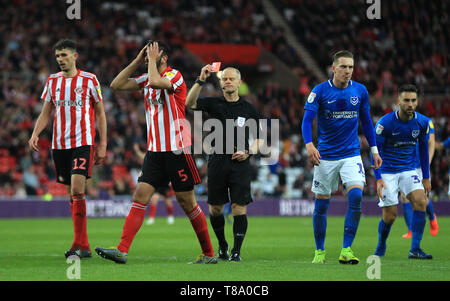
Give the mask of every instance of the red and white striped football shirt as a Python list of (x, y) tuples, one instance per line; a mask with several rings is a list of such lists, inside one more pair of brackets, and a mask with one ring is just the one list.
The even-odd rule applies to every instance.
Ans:
[(52, 149), (69, 149), (87, 145), (93, 145), (95, 141), (95, 113), (93, 104), (102, 101), (100, 85), (95, 75), (78, 69), (78, 73), (73, 77), (64, 77), (62, 72), (51, 74), (48, 79), (41, 97), (45, 102), (52, 102), (55, 107), (53, 130)]
[(191, 137), (190, 128), (185, 119), (186, 85), (180, 71), (167, 67), (160, 75), (169, 79), (172, 84), (172, 89), (153, 89), (149, 84), (148, 75), (144, 74), (135, 78), (136, 82), (143, 91), (145, 100), (145, 104), (148, 142), (146, 150), (154, 152), (162, 152), (179, 150), (191, 145)]

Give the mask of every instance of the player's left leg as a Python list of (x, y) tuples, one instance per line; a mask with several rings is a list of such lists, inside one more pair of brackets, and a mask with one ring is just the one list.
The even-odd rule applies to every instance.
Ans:
[[(211, 242), (208, 230), (207, 222), (204, 214), (202, 210), (197, 203), (195, 197), (194, 191), (193, 189), (189, 191), (175, 191), (176, 198), (180, 206), (188, 217), (196, 234), (202, 250), (202, 254), (192, 263), (194, 264), (198, 263), (200, 264), (217, 263), (217, 261), (214, 257), (214, 251)], [(176, 189), (175, 185), (173, 189)]]
[(426, 220), (426, 209), (427, 199), (425, 193), (423, 189), (417, 189), (407, 194), (408, 199), (410, 199), (413, 207), (413, 215), (411, 227), (412, 229), (412, 240), (411, 249), (408, 258), (415, 259), (432, 259), (432, 256), (423, 252), (420, 246), (425, 226)]
[(398, 205), (393, 205), (391, 206), (387, 206), (382, 208), (382, 218), (379, 223), (378, 230), (378, 242), (376, 250), (374, 255), (384, 257), (386, 250), (386, 243), (391, 227), (395, 220), (397, 215), (397, 209)]
[(240, 253), (243, 241), (245, 237), (248, 225), (248, 222), (246, 212), (246, 205), (244, 205), (233, 203), (232, 206), (232, 213), (234, 221), (233, 223), (234, 245), (230, 256), (229, 261), (241, 261)]
[(91, 177), (91, 170), (93, 163), (93, 158), (94, 154), (93, 147), (89, 145), (74, 148), (71, 153), (71, 170), (70, 185), (71, 189), (70, 193), (71, 197), (75, 238), (74, 240), (79, 246), (81, 255), (80, 258), (88, 258), (92, 256), (88, 240), (87, 227), (86, 204), (85, 192), (86, 190), (86, 180)]
[(347, 158), (342, 160), (343, 164), (340, 170), (340, 175), (342, 182), (345, 186), (347, 191), (348, 205), (344, 223), (344, 230), (343, 245), (339, 261), (342, 263), (358, 264), (359, 260), (353, 253), (351, 247), (355, 238), (359, 224), (361, 215), (361, 205), (363, 192), (363, 188), (365, 183), (365, 175), (361, 157), (358, 156)]
[[(426, 213), (430, 222), (430, 233), (433, 237), (437, 235), (439, 231), (439, 227), (437, 221), (436, 214), (435, 214), (433, 205), (431, 199), (427, 199)], [(423, 176), (421, 168), (416, 168), (415, 171), (419, 178), (421, 182), (423, 178)], [(412, 214), (412, 208), (411, 210), (411, 216)]]
[[(225, 219), (223, 213), (224, 205), (220, 204), (209, 204), (210, 222), (219, 244), (218, 254), (217, 259), (220, 260), (229, 260), (228, 248), (228, 244), (225, 237)], [(212, 203), (209, 200), (207, 201)]]
[(74, 245), (78, 246), (80, 250), (82, 258), (88, 258), (92, 256), (88, 240), (87, 227), (86, 204), (85, 194), (86, 180), (86, 176), (79, 174), (72, 174), (71, 179), (71, 187), (72, 215), (74, 226)]

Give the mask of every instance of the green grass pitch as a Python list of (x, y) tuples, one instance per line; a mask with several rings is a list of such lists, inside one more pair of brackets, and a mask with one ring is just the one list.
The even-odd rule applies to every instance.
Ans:
[[(315, 248), (311, 217), (249, 217), (249, 225), (241, 254), (243, 259), (241, 263), (231, 262), (220, 262), (216, 265), (188, 265), (187, 263), (200, 254), (200, 248), (188, 218), (175, 218), (175, 225), (167, 225), (165, 218), (157, 218), (155, 224), (150, 226), (144, 224), (136, 237), (130, 250), (127, 264), (121, 265), (102, 259), (94, 253), (92, 258), (82, 260), (80, 264), (81, 280), (86, 281), (130, 280), (185, 281), (296, 281), (344, 280), (368, 281), (367, 270), (370, 265), (366, 261), (368, 257), (373, 254), (377, 243), (377, 233), (379, 217), (363, 217), (352, 249), (361, 261), (359, 265), (342, 265), (337, 262), (342, 243), (344, 217), (329, 217), (326, 243), (327, 261), (324, 265), (311, 264)], [(72, 265), (66, 262), (64, 253), (71, 245), (73, 234), (71, 219), (2, 219), (0, 223), (0, 280), (67, 281), (67, 269)], [(399, 217), (391, 230), (386, 257), (381, 259), (380, 280), (450, 280), (450, 217), (438, 217), (440, 232), (435, 238), (430, 235), (428, 221), (422, 243), (423, 249), (434, 256), (433, 260), (423, 261), (407, 259), (411, 241), (400, 237), (406, 229), (403, 219)], [(96, 246), (107, 247), (118, 245), (125, 218), (99, 219), (90, 218), (88, 222), (88, 233), (92, 251)], [(232, 245), (232, 224), (226, 223), (226, 232), (228, 243)], [(217, 241), (209, 224), (209, 230), (214, 247), (217, 248)]]

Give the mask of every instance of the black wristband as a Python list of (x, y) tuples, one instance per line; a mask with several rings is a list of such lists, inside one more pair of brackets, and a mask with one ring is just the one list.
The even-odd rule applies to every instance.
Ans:
[(198, 78), (197, 78), (195, 82), (196, 83), (201, 86), (203, 86), (206, 82), (201, 80)]

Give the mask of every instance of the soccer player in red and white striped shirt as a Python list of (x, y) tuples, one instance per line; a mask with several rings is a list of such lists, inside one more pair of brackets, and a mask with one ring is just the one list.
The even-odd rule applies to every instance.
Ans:
[[(107, 140), (106, 136), (107, 132), (106, 119), (102, 99), (100, 84), (94, 74), (77, 69), (76, 62), (78, 56), (76, 43), (71, 40), (65, 39), (57, 42), (54, 47), (57, 63), (62, 71), (49, 76), (41, 97), (44, 102), (41, 113), (36, 122), (29, 144), (30, 148), (35, 151), (39, 151), (38, 145), (39, 135), (45, 128), (50, 120), (54, 108), (54, 114), (52, 148), (53, 158), (55, 165), (57, 182), (65, 184), (70, 197), (70, 205), (74, 228), (74, 240), (70, 249), (65, 253), (66, 257), (76, 255), (82, 258), (91, 256), (87, 233), (86, 205), (85, 196), (86, 180), (91, 177), (91, 168), (93, 163), (101, 164), (106, 154)], [(93, 148), (95, 141), (95, 117), (97, 117), (97, 122), (100, 139), (100, 143), (95, 154)]]
[[(204, 264), (217, 263), (211, 243), (205, 216), (195, 200), (194, 185), (201, 182), (195, 163), (190, 153), (186, 150), (191, 144), (190, 130), (185, 120), (186, 85), (180, 72), (168, 66), (167, 61), (170, 54), (170, 47), (163, 42), (150, 42), (128, 66), (118, 74), (110, 85), (112, 89), (125, 91), (142, 90), (144, 95), (148, 145), (141, 175), (138, 180), (138, 184), (134, 194), (131, 209), (126, 219), (120, 243), (116, 249), (105, 249), (99, 247), (95, 249), (100, 256), (118, 263), (125, 263), (131, 243), (142, 225), (144, 220), (146, 207), (156, 189), (166, 186), (170, 181), (174, 190), (178, 202), (190, 220), (199, 241), (203, 253), (192, 263)], [(135, 78), (130, 77), (145, 61), (147, 65), (147, 73)]]

